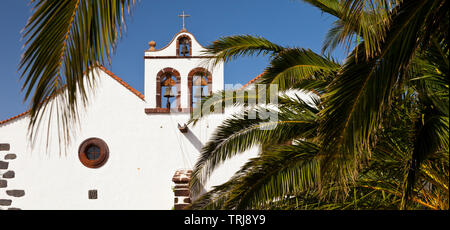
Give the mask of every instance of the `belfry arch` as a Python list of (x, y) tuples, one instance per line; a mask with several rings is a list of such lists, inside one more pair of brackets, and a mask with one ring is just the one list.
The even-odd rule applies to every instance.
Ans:
[(189, 108), (193, 108), (196, 101), (203, 97), (212, 95), (212, 74), (206, 69), (201, 67), (197, 67), (189, 72), (188, 77), (188, 88), (189, 92), (188, 95), (189, 101), (189, 105), (188, 103)]
[(175, 108), (181, 108), (180, 100), (181, 96), (181, 77), (180, 73), (176, 70), (172, 68), (165, 68), (158, 72), (156, 80), (156, 108), (163, 108), (168, 109), (173, 108), (173, 102), (175, 102)]

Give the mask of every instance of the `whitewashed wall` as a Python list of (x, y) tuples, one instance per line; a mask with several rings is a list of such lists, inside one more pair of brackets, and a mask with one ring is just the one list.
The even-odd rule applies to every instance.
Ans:
[[(223, 118), (212, 116), (202, 121), (186, 135), (178, 131), (177, 124), (186, 122), (190, 115), (148, 115), (144, 113), (145, 103), (101, 70), (96, 94), (82, 117), (78, 134), (72, 138), (73, 144), (67, 147), (67, 155), (61, 155), (55, 141), (50, 147), (50, 152), (46, 151), (45, 142), (37, 143), (33, 150), (29, 148), (26, 134), (28, 118), (24, 117), (0, 126), (0, 143), (10, 143), (12, 149), (8, 152), (17, 154), (18, 158), (10, 163), (9, 170), (15, 170), (16, 178), (9, 180), (8, 189), (23, 189), (27, 194), (23, 197), (13, 199), (13, 206), (24, 209), (169, 209), (173, 206), (172, 177), (177, 169), (192, 168), (196, 161), (199, 153), (198, 149), (208, 138)], [(82, 165), (78, 158), (78, 147), (85, 140), (92, 137), (102, 138), (108, 145), (111, 154), (106, 164), (98, 169), (89, 169)], [(207, 187), (224, 182), (243, 164), (247, 157), (238, 157), (216, 174)], [(98, 200), (89, 200), (87, 192), (92, 189), (98, 189)], [(4, 189), (0, 189), (0, 195), (5, 194)], [(47, 134), (41, 132), (41, 137)], [(53, 135), (57, 130), (52, 130)]]
[[(0, 152), (0, 160), (6, 153), (15, 153), (18, 158), (10, 162), (9, 169), (15, 171), (15, 178), (9, 179), (7, 188), (0, 188), (0, 199), (13, 199), (12, 207), (26, 209), (171, 209), (173, 205), (172, 177), (176, 170), (193, 167), (198, 157), (200, 149), (226, 115), (214, 115), (202, 120), (196, 127), (190, 127), (189, 134), (181, 134), (176, 125), (188, 122), (189, 114), (164, 115), (160, 114), (146, 114), (143, 109), (154, 107), (154, 88), (151, 82), (156, 74), (161, 68), (170, 67), (177, 69), (182, 75), (183, 82), (187, 85), (186, 74), (196, 65), (195, 60), (176, 59), (172, 61), (164, 60), (146, 59), (145, 88), (147, 102), (142, 100), (104, 72), (98, 70), (96, 94), (91, 93), (90, 103), (81, 114), (80, 127), (72, 138), (72, 144), (66, 147), (67, 156), (59, 151), (57, 138), (52, 140), (48, 151), (45, 146), (46, 131), (39, 132), (40, 139), (33, 148), (29, 147), (27, 136), (27, 127), (29, 119), (25, 116), (0, 126), (0, 143), (10, 143), (11, 150), (7, 152)], [(92, 137), (102, 138), (107, 144), (110, 152), (109, 159), (103, 167), (96, 169), (89, 169), (82, 165), (78, 158), (78, 148), (83, 141)], [(256, 149), (246, 154), (234, 158), (216, 172), (205, 188), (225, 182), (249, 157), (255, 156)], [(219, 65), (213, 71), (214, 91), (223, 89), (223, 66)], [(18, 198), (6, 197), (5, 189), (25, 189), (26, 196)], [(88, 190), (98, 189), (98, 200), (88, 200)], [(57, 133), (57, 126), (49, 130), (54, 138)], [(199, 46), (193, 38), (194, 53)], [(182, 99), (185, 107), (187, 104), (187, 96)], [(187, 95), (187, 86), (181, 92)], [(0, 170), (1, 175), (7, 170)], [(169, 50), (174, 48), (169, 46)]]

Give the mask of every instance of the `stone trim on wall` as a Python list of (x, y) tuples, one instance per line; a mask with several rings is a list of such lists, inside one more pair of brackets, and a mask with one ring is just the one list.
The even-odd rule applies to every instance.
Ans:
[(17, 158), (17, 155), (15, 154), (9, 154), (5, 155), (4, 159), (7, 160), (13, 160)]
[(1, 180), (0, 178), (0, 188), (6, 188), (8, 185), (8, 181), (6, 180)]
[(0, 199), (0, 206), (10, 206), (12, 204), (12, 200), (8, 199)]
[(156, 80), (156, 106), (157, 108), (161, 108), (162, 102), (162, 94), (161, 96), (162, 90), (161, 83), (161, 79), (165, 74), (169, 73), (176, 78), (176, 108), (180, 108), (181, 106), (180, 102), (181, 98), (181, 75), (176, 69), (168, 67), (158, 72)]
[(3, 174), (2, 178), (6, 179), (10, 179), (15, 178), (15, 172), (10, 170), (11, 171), (7, 171), (4, 173)]
[(4, 143), (0, 143), (0, 151), (9, 151), (10, 149), (10, 144)]
[(146, 114), (162, 114), (179, 113), (192, 113), (192, 109), (188, 108), (181, 108), (173, 109), (175, 108), (170, 109), (164, 108), (147, 108), (144, 110)]
[(193, 79), (194, 75), (198, 73), (205, 74), (207, 78), (208, 82), (208, 92), (210, 97), (212, 94), (212, 76), (211, 72), (206, 69), (201, 67), (197, 67), (190, 71), (188, 75), (188, 87), (189, 107), (192, 108), (193, 108), (193, 101), (192, 97), (193, 93)]
[[(176, 56), (179, 57), (191, 57), (192, 55), (192, 38), (191, 40), (190, 36), (186, 35), (182, 35), (177, 38), (176, 49)], [(189, 56), (180, 56), (180, 40), (184, 38), (187, 38), (189, 42)]]
[(172, 179), (172, 180), (175, 184), (174, 191), (174, 206), (175, 210), (182, 210), (187, 208), (191, 203), (190, 192), (189, 187), (189, 183), (191, 179), (192, 170), (181, 169), (176, 171)]
[(8, 169), (9, 165), (9, 162), (1, 161), (0, 162), (0, 169), (4, 170)]
[(23, 190), (8, 190), (6, 191), (7, 195), (14, 197), (21, 197), (25, 196), (25, 191)]
[(88, 193), (88, 199), (90, 200), (94, 200), (98, 199), (98, 190), (89, 190)]
[[(181, 108), (180, 102), (181, 98), (181, 76), (179, 72), (173, 68), (167, 67), (162, 70), (157, 74), (156, 83), (156, 108), (146, 108), (145, 111), (146, 114), (159, 114), (182, 113), (193, 113), (193, 97), (192, 99), (193, 91), (193, 78), (195, 74), (200, 73), (205, 74), (207, 78), (208, 83), (208, 90), (209, 96), (212, 95), (212, 83), (213, 81), (211, 72), (204, 68), (200, 67), (195, 68), (190, 71), (188, 75), (188, 108)], [(176, 77), (177, 81), (176, 108), (161, 108), (162, 102), (163, 104), (162, 97), (161, 77), (166, 73), (170, 73)]]
[[(89, 138), (81, 143), (78, 152), (79, 159), (82, 164), (87, 167), (90, 168), (94, 169), (102, 167), (107, 161), (109, 157), (109, 150), (108, 146), (105, 141), (99, 138)], [(88, 159), (86, 155), (86, 150), (87, 152), (88, 147), (92, 146), (93, 145), (97, 146), (100, 150), (100, 156), (98, 159), (92, 160)]]
[[(25, 190), (17, 189), (10, 189), (10, 184), (11, 180), (15, 178), (15, 172), (12, 170), (7, 170), (11, 168), (11, 161), (17, 160), (17, 155), (13, 153), (8, 153), (1, 158), (5, 161), (0, 160), (0, 188), (2, 189), (0, 195), (0, 209), (2, 210), (7, 208), (7, 210), (21, 210), (20, 208), (10, 207), (15, 199), (19, 199), (25, 195)], [(2, 151), (10, 151), (10, 144), (2, 144)]]

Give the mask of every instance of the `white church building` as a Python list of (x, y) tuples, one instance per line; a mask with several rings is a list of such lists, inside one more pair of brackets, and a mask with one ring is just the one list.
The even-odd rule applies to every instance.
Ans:
[[(28, 133), (29, 116), (27, 112), (0, 122), (0, 210), (13, 210), (17, 209), (30, 210), (42, 209), (63, 210), (91, 209), (96, 210), (119, 209), (156, 209), (161, 210), (184, 208), (190, 201), (187, 185), (189, 178), (189, 169), (193, 168), (199, 156), (201, 148), (227, 114), (214, 114), (202, 120), (195, 126), (184, 126), (191, 117), (192, 108), (199, 98), (224, 89), (224, 65), (219, 64), (212, 68), (205, 67), (204, 62), (211, 58), (202, 54), (204, 48), (191, 33), (184, 29), (173, 37), (172, 41), (161, 49), (155, 49), (155, 42), (150, 42), (144, 57), (145, 67), (145, 92), (142, 94), (102, 66), (92, 73), (97, 74), (95, 91), (89, 91), (89, 103), (80, 114), (79, 128), (71, 138), (71, 144), (65, 147), (66, 154), (60, 152), (58, 147), (60, 143), (54, 139), (46, 146), (46, 128), (36, 134), (39, 140), (33, 145), (29, 144)], [(219, 168), (210, 181), (204, 186), (206, 190), (227, 180), (248, 158), (258, 151), (252, 150), (246, 155), (238, 156)], [(57, 127), (52, 126), (49, 132), (56, 133)]]

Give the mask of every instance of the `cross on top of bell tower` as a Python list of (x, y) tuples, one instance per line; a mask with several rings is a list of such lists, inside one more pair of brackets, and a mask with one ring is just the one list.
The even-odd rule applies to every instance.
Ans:
[(182, 21), (183, 24), (182, 31), (187, 31), (187, 29), (185, 27), (185, 19), (186, 17), (190, 17), (190, 15), (186, 15), (184, 11), (183, 12), (180, 16), (179, 14), (178, 17), (182, 17), (183, 18)]

